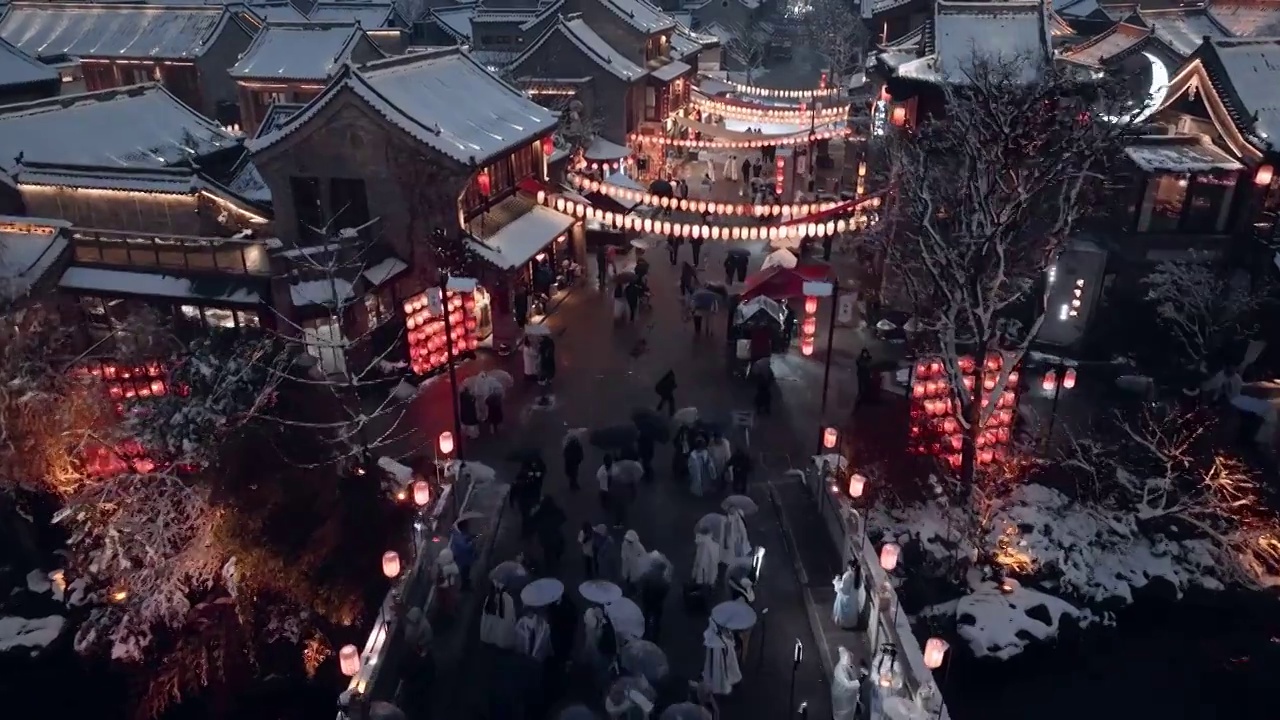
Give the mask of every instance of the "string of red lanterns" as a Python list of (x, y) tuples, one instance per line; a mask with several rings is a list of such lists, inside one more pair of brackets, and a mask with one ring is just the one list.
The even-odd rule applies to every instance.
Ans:
[[(847, 201), (832, 201), (784, 204), (762, 204), (722, 202), (691, 199), (682, 199), (659, 195), (597, 180), (570, 172), (567, 176), (571, 185), (585, 192), (599, 193), (611, 197), (655, 207), (704, 214), (766, 218), (779, 218), (797, 221), (808, 215), (829, 211), (847, 203)], [(873, 202), (870, 207), (879, 207), (879, 198), (872, 198)]]
[(859, 201), (849, 201), (831, 209), (833, 213), (844, 206), (851, 216), (817, 222), (805, 222), (803, 218), (793, 223), (767, 226), (725, 226), (697, 223), (684, 223), (638, 217), (627, 213), (605, 211), (562, 196), (539, 191), (536, 196), (538, 202), (561, 213), (606, 224), (614, 228), (692, 239), (735, 241), (770, 241), (808, 237), (821, 237), (866, 228), (872, 221), (863, 211), (863, 207), (878, 208), (879, 198), (869, 198)]
[(787, 98), (797, 98), (828, 97), (838, 95), (842, 92), (841, 88), (836, 87), (799, 90), (771, 88), (767, 88), (723, 80), (715, 79), (715, 81), (729, 85), (739, 92), (762, 97)]
[(829, 108), (821, 108), (815, 112), (807, 108), (789, 109), (775, 109), (757, 108), (727, 103), (706, 98), (695, 96), (690, 100), (691, 104), (701, 110), (726, 117), (748, 121), (785, 123), (786, 124), (808, 124), (812, 122), (821, 125), (843, 120), (848, 116), (848, 105), (841, 105)]
[(670, 138), (660, 136), (633, 134), (628, 139), (641, 144), (680, 147), (694, 149), (758, 149), (771, 146), (807, 145), (811, 140), (817, 141), (849, 136), (854, 133), (850, 127), (833, 130), (823, 130), (812, 133), (783, 135), (766, 135), (748, 140), (732, 140), (706, 139), (698, 140)]
[(815, 346), (815, 338), (817, 327), (817, 320), (816, 313), (818, 309), (818, 298), (814, 296), (806, 296), (804, 302), (804, 316), (800, 324), (801, 334), (801, 354), (807, 357), (813, 354)]
[(411, 368), (415, 374), (424, 375), (445, 366), (449, 359), (449, 347), (451, 343), (454, 356), (473, 351), (479, 346), (476, 334), (478, 323), (475, 317), (475, 299), (472, 293), (447, 292), (447, 298), (452, 343), (445, 333), (444, 310), (439, 289), (433, 288), (410, 298), (402, 303), (405, 316)]

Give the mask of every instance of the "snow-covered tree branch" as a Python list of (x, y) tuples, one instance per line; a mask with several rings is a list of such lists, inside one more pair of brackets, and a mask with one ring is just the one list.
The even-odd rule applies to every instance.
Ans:
[(764, 65), (769, 43), (769, 36), (754, 21), (747, 23), (731, 23), (726, 29), (732, 34), (724, 44), (725, 50), (745, 74), (745, 83), (750, 84), (753, 80), (756, 71)]
[(1260, 477), (1243, 462), (1225, 452), (1212, 436), (1218, 422), (1205, 413), (1158, 405), (1134, 417), (1112, 416), (1091, 439), (1076, 440), (1067, 464), (1080, 478), (1082, 496), (1090, 502), (1132, 518), (1135, 529), (1149, 536), (1180, 540), (1191, 538), (1207, 541), (1215, 548), (1224, 577), (1249, 586), (1280, 586), (1280, 520), (1267, 505)]
[(852, 73), (857, 71), (868, 42), (868, 35), (864, 24), (854, 11), (854, 6), (842, 0), (813, 0), (806, 10), (804, 17), (806, 39), (810, 41), (814, 50), (826, 61), (830, 85), (839, 85)]
[[(1038, 330), (1044, 311), (1034, 291), (1044, 272), (1062, 250), (1078, 217), (1085, 211), (1091, 185), (1118, 153), (1123, 125), (1099, 119), (1119, 115), (1126, 102), (1122, 87), (1106, 78), (1082, 79), (1071, 71), (1045, 67), (1030, 68), (1026, 61), (999, 62), (976, 58), (963, 74), (962, 81), (945, 84), (946, 115), (920, 118), (918, 127), (901, 129), (887, 146), (892, 193), (887, 215), (879, 225), (888, 235), (884, 240), (894, 272), (892, 293), (912, 307), (926, 345), (921, 351), (941, 355), (965, 439), (961, 477), (973, 475), (976, 439), (998, 405), (978, 403), (981, 395), (966, 388), (965, 374), (982, 372), (982, 361), (965, 371), (960, 358), (1000, 351), (1005, 354), (1001, 376), (989, 396), (998, 398)], [(1036, 317), (1025, 328), (1017, 315)], [(975, 375), (973, 387), (982, 388), (984, 379)]]
[(1153, 306), (1161, 325), (1174, 340), (1184, 365), (1188, 370), (1202, 375), (1208, 372), (1213, 354), (1221, 350), (1228, 342), (1246, 337), (1254, 331), (1251, 325), (1252, 316), (1266, 300), (1265, 294), (1250, 289), (1248, 281), (1236, 282), (1208, 259), (1194, 259), (1161, 262), (1152, 273), (1143, 279), (1146, 290), (1146, 300)]

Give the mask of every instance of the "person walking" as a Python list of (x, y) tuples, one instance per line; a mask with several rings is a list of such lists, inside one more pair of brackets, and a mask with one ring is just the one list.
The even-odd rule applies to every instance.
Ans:
[(595, 550), (598, 544), (595, 532), (590, 523), (584, 521), (581, 526), (577, 538), (581, 555), (584, 578), (588, 580), (595, 579), (598, 574), (598, 561)]
[(548, 385), (553, 380), (556, 374), (556, 367), (555, 344), (553, 339), (549, 336), (543, 337), (538, 346), (538, 373), (540, 385)]
[(634, 593), (642, 574), (647, 566), (647, 551), (641, 542), (635, 530), (629, 528), (624, 535), (620, 548), (620, 564), (622, 587), (629, 593)]
[(670, 263), (672, 267), (676, 266), (678, 262), (679, 248), (683, 241), (682, 239), (678, 238), (674, 235), (669, 235), (667, 239), (667, 247)]
[(467, 438), (478, 438), (480, 433), (480, 423), (476, 396), (469, 390), (465, 388), (459, 394), (459, 418), (464, 434)]
[(513, 301), (513, 313), (516, 324), (522, 330), (527, 325), (529, 306), (529, 292), (527, 287), (522, 283), (517, 289)]
[(867, 404), (871, 404), (875, 402), (878, 387), (875, 382), (875, 377), (872, 368), (872, 357), (868, 349), (863, 348), (860, 352), (856, 361), (856, 375), (858, 387), (858, 392), (855, 403), (855, 407), (860, 407)]
[(475, 540), (464, 527), (464, 523), (461, 521), (453, 526), (449, 536), (448, 547), (458, 568), (460, 581), (460, 587), (463, 592), (468, 592), (471, 587), (471, 572), (475, 559)]
[(725, 275), (725, 284), (726, 288), (732, 284), (736, 273), (737, 260), (733, 254), (727, 254), (723, 262), (723, 267)]
[(606, 247), (604, 243), (599, 243), (596, 248), (596, 258), (598, 287), (601, 292), (605, 291), (607, 280), (607, 265), (608, 261), (607, 256)]
[(751, 186), (752, 170), (752, 164), (749, 158), (744, 157), (740, 167), (741, 177), (741, 181), (743, 184), (743, 191), (749, 190)]
[(704, 240), (700, 238), (695, 238), (690, 241), (693, 263), (693, 267), (700, 267), (700, 260), (701, 252)]
[(643, 292), (642, 286), (636, 281), (627, 284), (624, 293), (626, 303), (629, 313), (629, 320), (632, 324), (635, 322), (641, 296)]
[(614, 460), (612, 454), (606, 453), (603, 458), (601, 467), (597, 470), (596, 477), (598, 483), (600, 504), (607, 514), (612, 508), (610, 493), (611, 475)]
[(532, 518), (539, 544), (542, 548), (544, 563), (547, 572), (553, 576), (559, 574), (560, 561), (563, 556), (564, 548), (563, 526), (567, 518), (552, 496), (543, 496), (532, 514)]
[(752, 464), (749, 454), (741, 448), (736, 448), (731, 455), (727, 464), (731, 482), (732, 494), (746, 494), (747, 486), (752, 468)]
[(522, 368), (525, 381), (530, 384), (535, 383), (538, 379), (538, 364), (539, 356), (538, 349), (531, 337), (526, 336), (521, 341), (521, 352)]
[[(692, 294), (697, 284), (697, 272), (694, 266), (687, 262), (683, 262), (681, 270), (680, 283), (680, 291), (682, 296), (687, 296)], [(699, 252), (699, 248), (698, 241), (691, 241), (691, 247), (694, 251), (695, 263)]]
[(703, 333), (704, 320), (705, 312), (699, 308), (694, 308), (691, 313), (691, 317), (694, 328), (694, 335), (695, 339), (702, 337)]
[(643, 479), (647, 482), (652, 482), (653, 478), (653, 473), (652, 464), (656, 449), (656, 444), (654, 439), (649, 433), (641, 433), (637, 440), (637, 454), (644, 472)]
[(485, 398), (485, 403), (487, 414), (485, 419), (494, 434), (497, 434), (503, 422), (503, 407), (501, 394), (491, 394)]
[(756, 413), (764, 416), (771, 415), (772, 391), (772, 377), (768, 374), (762, 373), (757, 377), (755, 387), (754, 404)]
[(655, 392), (659, 397), (659, 401), (656, 410), (660, 412), (665, 406), (670, 416), (674, 415), (676, 408), (675, 404), (674, 393), (677, 387), (676, 378), (673, 370), (668, 370), (659, 380), (655, 386)]
[(570, 490), (575, 492), (580, 488), (578, 479), (580, 468), (585, 456), (585, 450), (581, 441), (577, 435), (570, 433), (564, 440), (562, 451), (564, 467)]

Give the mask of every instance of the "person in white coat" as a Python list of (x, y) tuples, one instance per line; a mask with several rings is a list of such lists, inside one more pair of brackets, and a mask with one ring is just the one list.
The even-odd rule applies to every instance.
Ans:
[(544, 660), (551, 655), (552, 649), (550, 638), (550, 627), (548, 621), (538, 612), (529, 612), (519, 619), (515, 626), (516, 636), (516, 650), (540, 662)]
[(732, 564), (744, 562), (749, 562), (752, 552), (752, 547), (748, 536), (742, 511), (736, 507), (728, 511), (724, 538), (722, 560), (725, 564)]
[(523, 372), (526, 381), (531, 383), (537, 380), (539, 375), (539, 362), (540, 358), (538, 350), (533, 340), (527, 337), (522, 341), (521, 353)]
[(861, 622), (861, 612), (865, 602), (865, 589), (861, 581), (861, 574), (855, 560), (848, 560), (845, 573), (833, 579), (833, 585), (836, 592), (836, 597), (833, 606), (833, 619), (837, 626), (846, 630), (854, 630), (859, 629)]
[(503, 586), (495, 583), (486, 597), (482, 610), (480, 626), (480, 641), (506, 649), (512, 648), (515, 643), (515, 627), (517, 620), (514, 598)]
[(840, 646), (838, 650), (839, 659), (833, 671), (832, 688), (832, 720), (856, 720), (858, 716), (861, 679), (852, 654), (847, 648)]
[(695, 538), (695, 553), (692, 574), (692, 579), (695, 584), (705, 586), (714, 586), (718, 579), (721, 548), (717, 539), (711, 535), (709, 531), (700, 531)]
[(721, 487), (726, 480), (725, 474), (729, 460), (732, 455), (732, 447), (728, 440), (721, 436), (715, 436), (709, 443), (707, 449), (712, 461), (714, 467), (720, 475), (718, 479)]
[(641, 543), (637, 533), (633, 530), (628, 530), (624, 535), (620, 548), (620, 574), (625, 587), (632, 590), (647, 566), (647, 551)]
[(702, 680), (710, 689), (712, 693), (719, 695), (727, 695), (732, 692), (735, 685), (743, 679), (732, 634), (718, 627), (714, 622), (710, 622), (703, 636), (705, 652)]
[(726, 161), (723, 170), (723, 176), (725, 179), (737, 182), (739, 179), (739, 163), (736, 155), (730, 155)]

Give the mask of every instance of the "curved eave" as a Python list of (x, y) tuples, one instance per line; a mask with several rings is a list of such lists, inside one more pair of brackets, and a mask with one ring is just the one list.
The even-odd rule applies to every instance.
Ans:
[(1249, 165), (1254, 165), (1261, 161), (1265, 151), (1271, 151), (1270, 144), (1241, 128), (1238, 120), (1239, 114), (1224, 101), (1225, 89), (1206, 69), (1201, 58), (1195, 58), (1187, 64), (1170, 80), (1169, 89), (1164, 102), (1155, 111), (1160, 112), (1170, 107), (1182, 98), (1193, 87), (1198, 88), (1199, 96), (1209, 111), (1211, 121), (1222, 136), (1223, 140), (1235, 155)]

